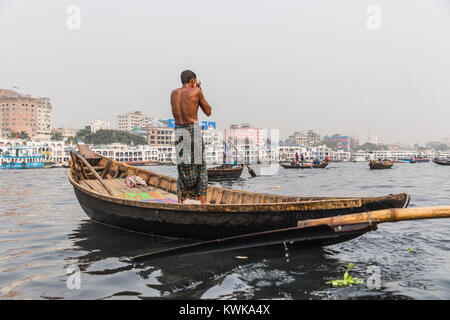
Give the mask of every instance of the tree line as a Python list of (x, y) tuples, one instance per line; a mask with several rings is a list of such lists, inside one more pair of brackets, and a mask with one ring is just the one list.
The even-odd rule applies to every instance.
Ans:
[[(129, 145), (143, 145), (147, 144), (147, 140), (141, 136), (130, 133), (125, 131), (117, 130), (105, 130), (107, 129), (99, 130), (94, 133), (87, 129), (83, 129), (78, 131), (74, 137), (70, 137), (66, 140), (65, 144), (76, 144), (78, 140), (80, 140), (87, 144), (106, 145), (115, 143), (119, 143)], [(60, 133), (55, 133), (52, 137), (52, 141), (61, 141), (64, 139)]]

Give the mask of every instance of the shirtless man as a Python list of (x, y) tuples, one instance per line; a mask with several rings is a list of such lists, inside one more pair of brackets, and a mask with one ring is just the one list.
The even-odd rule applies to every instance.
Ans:
[[(200, 155), (195, 155), (194, 148), (195, 143), (203, 145), (202, 137), (198, 123), (198, 111), (199, 106), (207, 116), (211, 116), (211, 108), (204, 96), (196, 76), (191, 70), (186, 70), (181, 73), (182, 87), (172, 91), (171, 98), (172, 113), (175, 120), (175, 130), (182, 130), (191, 134), (191, 143), (192, 161), (186, 164), (181, 161), (183, 151), (177, 154), (177, 167), (178, 173), (177, 188), (178, 202), (181, 203), (187, 198), (199, 199), (203, 205), (206, 201), (207, 181), (208, 181), (206, 164), (204, 161), (204, 152), (203, 147)], [(181, 143), (181, 137), (175, 144)], [(200, 160), (195, 160), (197, 156), (201, 156)]]

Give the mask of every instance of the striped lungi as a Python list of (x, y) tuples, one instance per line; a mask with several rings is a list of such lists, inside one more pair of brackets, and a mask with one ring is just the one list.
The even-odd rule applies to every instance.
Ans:
[(204, 144), (201, 129), (197, 122), (193, 124), (183, 125), (176, 125), (175, 130), (175, 143), (177, 151), (177, 168), (178, 172), (177, 189), (177, 196), (182, 200), (189, 198), (197, 199), (200, 196), (205, 196), (207, 192), (208, 176), (206, 164), (204, 156)]

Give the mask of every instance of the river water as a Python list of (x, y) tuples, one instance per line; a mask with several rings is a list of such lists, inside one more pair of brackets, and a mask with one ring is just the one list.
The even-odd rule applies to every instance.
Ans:
[[(127, 257), (143, 253), (189, 243), (185, 240), (171, 240), (123, 231), (93, 222), (82, 211), (67, 178), (67, 169), (6, 170), (0, 172), (0, 298), (7, 299), (276, 299), (450, 299), (450, 219), (399, 222), (379, 225), (378, 231), (368, 233), (357, 239), (333, 246), (303, 249), (280, 246), (250, 249), (162, 260), (142, 266), (134, 266), (127, 262)], [(279, 194), (306, 196), (374, 196), (405, 192), (412, 196), (410, 207), (421, 206), (450, 205), (450, 167), (439, 166), (432, 163), (396, 164), (392, 170), (369, 170), (367, 163), (333, 163), (327, 169), (307, 170), (288, 170), (281, 168), (276, 175), (251, 178), (246, 171), (238, 181), (215, 184), (238, 189)], [(364, 284), (345, 287), (333, 287), (326, 281), (342, 278), (349, 262), (355, 265), (350, 274), (363, 280)], [(176, 176), (176, 167), (150, 167), (157, 172)]]

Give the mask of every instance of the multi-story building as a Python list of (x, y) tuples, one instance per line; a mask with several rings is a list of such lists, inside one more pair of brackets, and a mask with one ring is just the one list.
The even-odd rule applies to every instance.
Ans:
[(109, 130), (110, 128), (110, 122), (97, 119), (96, 119), (88, 125), (84, 127), (94, 133), (98, 131), (99, 130)]
[(306, 131), (295, 131), (292, 135), (287, 138), (285, 142), (289, 144), (295, 144), (311, 146), (316, 145), (319, 143), (321, 138), (320, 135), (312, 130), (308, 130)]
[(169, 146), (148, 146), (144, 145), (135, 146), (131, 146), (120, 144), (113, 144), (105, 146), (89, 146), (93, 151), (97, 153), (115, 160), (123, 162), (146, 162), (151, 161), (156, 162), (171, 163), (175, 163), (175, 147)]
[(19, 94), (11, 90), (0, 90), (0, 105), (1, 109), (0, 118), (0, 128), (3, 137), (9, 137), (13, 133), (19, 133), (23, 131), (27, 133), (30, 138), (34, 138), (37, 136), (38, 132), (37, 111), (38, 107), (35, 99), (28, 95)]
[(21, 94), (11, 90), (6, 90), (0, 89), (0, 105), (1, 109), (0, 120), (0, 129), (2, 136), (6, 137), (10, 136), (14, 132), (19, 133), (23, 131), (28, 133), (28, 136), (33, 139), (40, 140), (45, 140), (51, 138), (52, 122), (52, 106), (49, 98), (33, 98), (29, 95)]
[(375, 136), (376, 135), (369, 134), (368, 139), (368, 141), (366, 142), (371, 143), (377, 145), (382, 144), (382, 142), (379, 137)]
[(231, 125), (229, 130), (225, 130), (224, 135), (224, 140), (232, 139), (234, 144), (245, 144), (249, 145), (254, 144), (258, 147), (264, 145), (265, 141), (265, 134), (264, 129), (256, 128), (252, 127), (247, 123), (243, 123), (240, 128), (238, 125)]
[(55, 133), (59, 133), (65, 139), (69, 138), (70, 137), (75, 137), (77, 130), (75, 129), (56, 128), (55, 128), (53, 129), (52, 130), (52, 135)]
[(169, 127), (148, 127), (147, 130), (147, 144), (151, 146), (173, 146), (174, 144), (174, 129)]
[(359, 147), (360, 143), (359, 138), (357, 137), (351, 137), (350, 140), (350, 145), (352, 149), (355, 148)]
[(324, 145), (314, 146), (316, 147), (310, 147), (303, 145), (289, 144), (285, 143), (281, 143), (279, 147), (279, 159), (282, 161), (289, 161), (295, 159), (295, 154), (303, 155), (306, 161), (311, 161), (316, 158), (322, 161), (329, 155), (332, 161), (349, 161), (351, 156), (350, 152), (342, 150), (333, 150)]
[(52, 106), (50, 102), (50, 99), (46, 97), (36, 98), (37, 112), (37, 121), (38, 125), (37, 132), (37, 139), (43, 140), (47, 140), (51, 138), (52, 124)]
[(327, 142), (336, 142), (338, 150), (343, 150), (349, 152), (351, 148), (351, 139), (353, 139), (349, 136), (345, 136), (337, 134), (336, 134), (332, 136), (331, 137), (327, 136), (324, 137), (324, 141)]
[(141, 112), (139, 111), (134, 111), (136, 112), (131, 112), (120, 115), (117, 116), (117, 128), (118, 130), (129, 131), (135, 128), (136, 127), (147, 128), (149, 125), (149, 117)]

